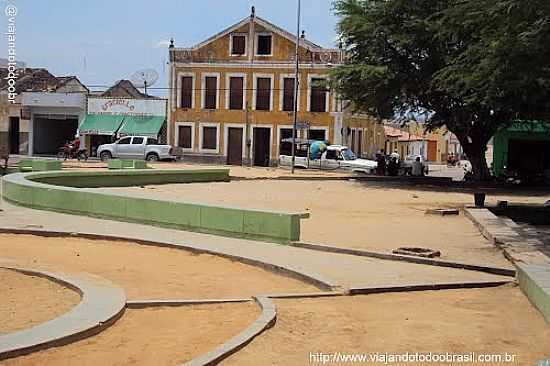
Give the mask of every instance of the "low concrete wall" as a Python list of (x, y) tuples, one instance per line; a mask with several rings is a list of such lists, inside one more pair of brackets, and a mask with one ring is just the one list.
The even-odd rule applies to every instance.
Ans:
[(145, 161), (141, 160), (126, 160), (112, 159), (108, 161), (108, 169), (114, 170), (125, 169), (147, 169), (148, 167)]
[(229, 169), (205, 169), (203, 170), (174, 170), (170, 171), (140, 170), (128, 170), (101, 172), (69, 172), (17, 173), (2, 177), (3, 197), (8, 201), (33, 208), (71, 213), (118, 220), (156, 225), (191, 231), (197, 231), (229, 236), (246, 236), (285, 242), (300, 240), (300, 220), (309, 214), (275, 212), (183, 202), (179, 201), (175, 202), (154, 199), (138, 198), (129, 195), (99, 192), (85, 188), (102, 187), (117, 187), (153, 184), (206, 182), (221, 182), (229, 180)]
[(69, 171), (59, 172), (46, 172), (27, 175), (25, 179), (40, 183), (59, 186), (78, 188), (124, 187), (166, 184), (209, 182), (229, 182), (229, 169), (210, 169), (188, 170), (151, 170), (120, 170), (97, 172)]
[(487, 238), (490, 242), (502, 248), (505, 256), (512, 261), (517, 269), (516, 273), (520, 288), (533, 305), (541, 312), (550, 325), (550, 260), (545, 254), (538, 250), (532, 239), (526, 239), (514, 228), (518, 225), (509, 219), (495, 216), (489, 209), (467, 208), (465, 214), (480, 230), (483, 236)]
[(19, 161), (18, 165), (21, 172), (40, 171), (56, 171), (62, 169), (62, 161), (52, 160), (30, 159), (24, 159)]
[(543, 315), (548, 323), (550, 324), (550, 268), (546, 266), (519, 264), (518, 266), (518, 278), (520, 287), (530, 301)]

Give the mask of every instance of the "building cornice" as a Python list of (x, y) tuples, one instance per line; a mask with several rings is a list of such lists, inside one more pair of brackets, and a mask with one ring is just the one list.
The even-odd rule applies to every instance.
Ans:
[[(292, 62), (283, 63), (285, 62), (276, 63), (270, 62), (260, 62), (256, 61), (254, 62), (237, 62), (215, 63), (195, 63), (175, 62), (171, 63), (176, 67), (183, 68), (230, 68), (241, 69), (246, 68), (263, 69), (267, 69), (271, 68), (276, 69), (294, 69), (296, 65)], [(305, 63), (300, 65), (300, 69), (331, 69), (339, 64), (323, 63)]]

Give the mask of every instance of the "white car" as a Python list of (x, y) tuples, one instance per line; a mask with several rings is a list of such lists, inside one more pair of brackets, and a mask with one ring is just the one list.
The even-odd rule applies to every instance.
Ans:
[(158, 144), (157, 139), (145, 136), (129, 136), (119, 139), (116, 143), (100, 145), (97, 150), (97, 154), (103, 162), (113, 158), (126, 159), (144, 159), (148, 161), (171, 160), (176, 158), (174, 155), (174, 148), (169, 145), (164, 145)]
[[(372, 160), (357, 158), (350, 148), (340, 145), (330, 145), (322, 155), (320, 159), (315, 160), (311, 160), (307, 157), (296, 156), (295, 166), (300, 168), (309, 169), (321, 169), (326, 170), (345, 169), (357, 172), (368, 174), (374, 173), (377, 167), (377, 162)], [(292, 162), (292, 157), (287, 155), (280, 155), (280, 166), (290, 166)]]

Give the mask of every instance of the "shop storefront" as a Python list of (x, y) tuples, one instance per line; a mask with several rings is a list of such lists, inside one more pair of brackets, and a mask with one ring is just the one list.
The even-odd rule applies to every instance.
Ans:
[(28, 143), (28, 153), (30, 156), (35, 155), (55, 155), (58, 148), (68, 141), (74, 140), (79, 125), (85, 117), (85, 95), (80, 93), (58, 93), (36, 92), (27, 92), (22, 94), (22, 108), (28, 116), (29, 122)]
[(494, 137), (493, 162), (493, 169), (496, 176), (500, 176), (504, 174), (517, 174), (522, 177), (526, 177), (530, 179), (544, 181), (550, 184), (550, 123), (546, 122), (532, 121), (523, 121), (514, 123), (514, 124), (497, 132)]
[(79, 132), (83, 139), (84, 145), (88, 149), (91, 156), (95, 156), (99, 145), (112, 142), (118, 138), (125, 136), (130, 136), (134, 135), (155, 137), (161, 141), (165, 141), (167, 99), (142, 99), (120, 98), (89, 97), (87, 103), (87, 113), (86, 117), (79, 127)]

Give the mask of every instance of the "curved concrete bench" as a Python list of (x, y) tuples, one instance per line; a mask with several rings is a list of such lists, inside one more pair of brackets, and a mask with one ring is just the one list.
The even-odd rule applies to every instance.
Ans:
[(64, 315), (31, 328), (0, 336), (0, 360), (16, 357), (53, 347), (65, 345), (96, 334), (113, 324), (124, 312), (126, 303), (126, 297), (123, 290), (102, 279), (90, 277), (90, 280), (78, 278), (10, 265), (4, 265), (0, 264), (0, 268), (17, 271), (24, 274), (48, 279), (78, 292), (81, 296), (81, 302), (70, 311)]
[(256, 337), (266, 330), (270, 328), (275, 324), (277, 314), (275, 305), (268, 297), (255, 297), (256, 302), (262, 308), (262, 313), (247, 329), (211, 351), (181, 365), (184, 366), (207, 366), (216, 365), (224, 359), (228, 357), (242, 348), (252, 341)]
[(250, 237), (282, 242), (297, 241), (300, 237), (300, 220), (310, 216), (306, 213), (292, 213), (238, 208), (180, 201), (170, 201), (135, 197), (125, 194), (98, 192), (88, 188), (107, 187), (140, 186), (150, 184), (209, 182), (229, 181), (229, 169), (203, 169), (201, 170), (147, 170), (92, 172), (64, 172), (18, 173), (2, 177), (3, 196), (7, 201), (37, 209), (49, 210), (96, 217), (168, 227), (182, 230), (195, 231), (227, 236)]

